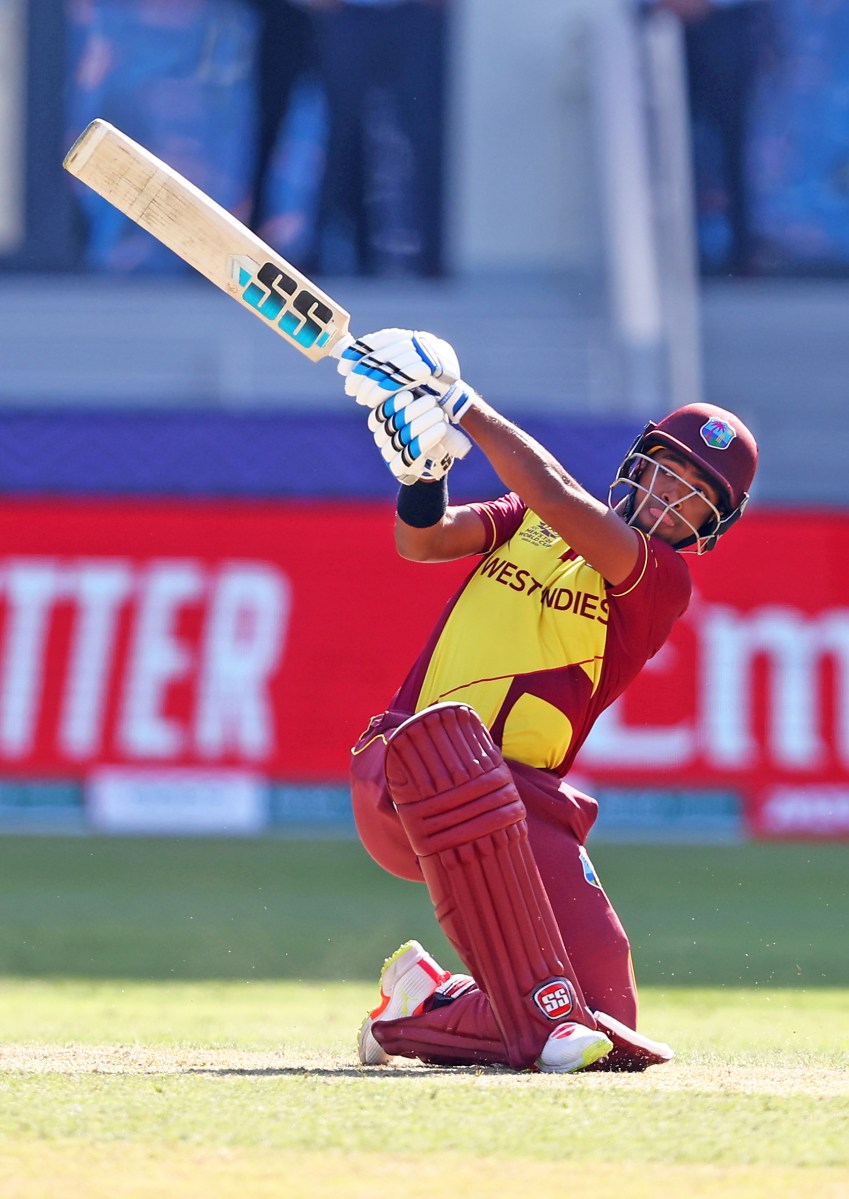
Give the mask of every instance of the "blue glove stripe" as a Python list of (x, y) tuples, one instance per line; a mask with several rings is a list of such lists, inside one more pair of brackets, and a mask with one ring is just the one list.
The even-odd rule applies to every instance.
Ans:
[(399, 433), (410, 428), (410, 424), (404, 411), (401, 411), (388, 420), (387, 427), (393, 431)]
[(383, 368), (379, 367), (367, 368), (361, 364), (353, 368), (353, 373), (361, 375), (370, 380), (377, 382), (380, 388), (387, 391), (394, 392), (398, 390), (404, 385), (404, 381), (396, 379)]
[(414, 336), (412, 340), (414, 347), (419, 355), (428, 367), (431, 372), (435, 374), (439, 363), (434, 361), (427, 353), (418, 339)]
[(364, 376), (369, 379), (383, 379), (385, 376), (385, 371), (381, 368), (370, 365), (367, 361), (363, 359), (354, 367), (353, 373)]

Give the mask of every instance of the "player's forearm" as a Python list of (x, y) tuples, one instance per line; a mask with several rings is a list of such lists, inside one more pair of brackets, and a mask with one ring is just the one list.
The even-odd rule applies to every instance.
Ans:
[(395, 528), (395, 543), (400, 556), (413, 562), (437, 562), (446, 560), (443, 544), (443, 535), (442, 522), (428, 528), (418, 528), (408, 525), (401, 517), (396, 515)]
[(588, 503), (594, 507), (597, 503), (545, 447), (478, 397), (460, 422), (463, 429), (469, 433), (488, 459), (505, 486), (520, 495), (527, 505), (543, 517), (554, 507), (559, 511), (565, 505), (579, 510)]
[(477, 396), (461, 420), (462, 426), (485, 454), (506, 487), (517, 493), (528, 506), (613, 584), (627, 577), (636, 560), (637, 550), (636, 535), (617, 514), (585, 490), (545, 448)]

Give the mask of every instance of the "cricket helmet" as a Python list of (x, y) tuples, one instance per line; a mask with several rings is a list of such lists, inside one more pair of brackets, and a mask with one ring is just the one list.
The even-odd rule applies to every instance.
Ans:
[(639, 509), (638, 493), (643, 492), (643, 503), (648, 489), (639, 482), (646, 465), (652, 463), (652, 454), (661, 448), (671, 449), (686, 457), (706, 474), (719, 492), (719, 502), (701, 527), (692, 531), (692, 536), (678, 543), (678, 550), (695, 545), (695, 552), (701, 554), (713, 549), (719, 539), (741, 516), (749, 500), (749, 490), (757, 468), (758, 448), (752, 433), (736, 415), (713, 404), (693, 403), (675, 410), (658, 423), (648, 422), (629, 450), (611, 487), (611, 505), (614, 489), (622, 483), (630, 489), (619, 510), (630, 524)]

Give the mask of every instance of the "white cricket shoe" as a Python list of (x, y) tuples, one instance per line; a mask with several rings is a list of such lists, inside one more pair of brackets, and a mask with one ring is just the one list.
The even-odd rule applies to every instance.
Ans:
[(360, 1029), (358, 1042), (359, 1060), (364, 1065), (384, 1065), (390, 1058), (371, 1032), (377, 1021), (387, 1021), (420, 1014), (424, 1004), (451, 975), (438, 964), (417, 941), (412, 940), (405, 943), (384, 962), (380, 978), (381, 1000), (377, 1007), (367, 1015)]
[(607, 1055), (613, 1048), (613, 1042), (600, 1030), (594, 1030), (584, 1025), (573, 1022), (566, 1022), (557, 1026), (549, 1036), (533, 1068), (540, 1072), (561, 1073), (575, 1072), (585, 1068)]

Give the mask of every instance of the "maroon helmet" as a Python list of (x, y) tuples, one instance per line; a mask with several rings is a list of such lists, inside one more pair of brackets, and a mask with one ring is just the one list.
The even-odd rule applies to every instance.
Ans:
[(719, 508), (692, 537), (680, 543), (677, 548), (695, 544), (699, 554), (714, 548), (719, 537), (739, 519), (749, 499), (749, 490), (757, 468), (758, 448), (752, 433), (736, 415), (715, 405), (704, 403), (693, 403), (675, 410), (658, 423), (649, 422), (626, 455), (612, 488), (621, 483), (629, 484), (631, 489), (622, 511), (627, 521), (633, 514), (637, 480), (652, 451), (665, 447), (680, 453), (702, 469), (716, 486), (720, 496)]

